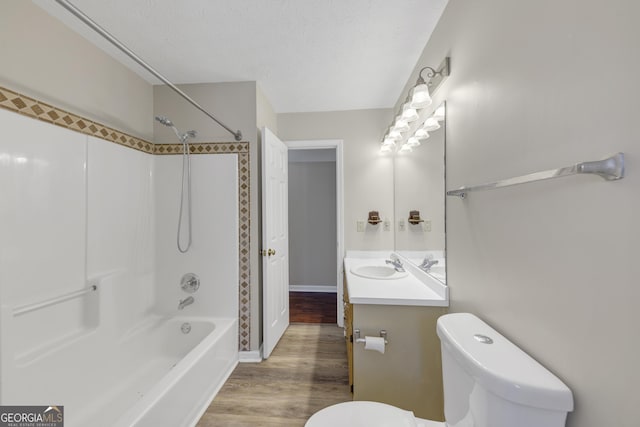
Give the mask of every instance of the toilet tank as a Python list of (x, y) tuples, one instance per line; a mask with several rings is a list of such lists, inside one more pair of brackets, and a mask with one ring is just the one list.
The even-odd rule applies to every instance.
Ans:
[(437, 333), (441, 341), (446, 426), (453, 427), (558, 427), (565, 426), (567, 413), (573, 410), (573, 398), (570, 389), (555, 376), (527, 354), (474, 315), (466, 313), (455, 313), (441, 316), (437, 323)]

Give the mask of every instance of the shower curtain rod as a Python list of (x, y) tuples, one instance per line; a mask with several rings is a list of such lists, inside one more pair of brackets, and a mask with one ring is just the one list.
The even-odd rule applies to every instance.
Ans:
[(233, 135), (236, 141), (242, 140), (242, 135), (240, 130), (234, 131), (215, 117), (189, 96), (152, 67), (144, 61), (107, 31), (100, 26), (70, 2), (66, 0), (54, 0), (60, 5), (79, 19), (132, 59), (168, 86), (192, 105), (225, 129)]

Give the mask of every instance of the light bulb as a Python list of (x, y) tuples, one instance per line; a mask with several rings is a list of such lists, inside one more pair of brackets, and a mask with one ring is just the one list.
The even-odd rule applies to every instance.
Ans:
[(415, 131), (414, 137), (418, 138), (419, 140), (423, 140), (429, 138), (429, 134), (428, 133), (424, 128), (421, 128)]
[(405, 103), (402, 109), (402, 118), (408, 122), (412, 122), (418, 119), (418, 115), (416, 109), (411, 107), (410, 103)]
[(432, 131), (436, 130), (440, 128), (440, 126), (438, 122), (435, 118), (431, 117), (424, 122), (423, 129), (427, 131)]
[(399, 152), (411, 152), (412, 150), (411, 146), (407, 145), (409, 144), (405, 144), (400, 148)]
[(391, 138), (388, 136), (386, 136), (383, 141), (382, 145), (385, 146), (395, 146), (396, 144), (395, 139)]
[(405, 132), (409, 130), (408, 122), (400, 116), (398, 116), (395, 121), (395, 123), (393, 127), (393, 130), (400, 132)]
[(420, 145), (420, 142), (418, 138), (414, 136), (409, 138), (408, 139), (406, 144), (410, 147), (416, 147)]
[(425, 82), (414, 87), (411, 92), (412, 96), (410, 106), (414, 108), (424, 108), (428, 106), (433, 102), (429, 94), (428, 86)]
[(402, 138), (402, 136), (400, 132), (392, 128), (390, 128), (387, 135), (388, 135), (388, 137), (397, 141), (398, 140)]
[(381, 153), (388, 153), (392, 151), (392, 145), (383, 145), (380, 150)]

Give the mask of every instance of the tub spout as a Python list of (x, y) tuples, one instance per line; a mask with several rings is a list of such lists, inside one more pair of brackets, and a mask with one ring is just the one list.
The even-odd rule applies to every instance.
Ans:
[(178, 310), (182, 310), (183, 309), (187, 306), (194, 303), (194, 297), (192, 296), (190, 296), (186, 298), (179, 301)]

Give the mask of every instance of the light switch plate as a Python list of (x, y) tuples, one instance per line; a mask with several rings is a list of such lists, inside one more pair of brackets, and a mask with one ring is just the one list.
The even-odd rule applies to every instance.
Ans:
[(431, 226), (431, 220), (425, 220), (423, 224), (423, 228), (424, 232), (431, 232), (432, 227)]
[(365, 230), (365, 222), (363, 221), (357, 221), (357, 232), (364, 232)]

